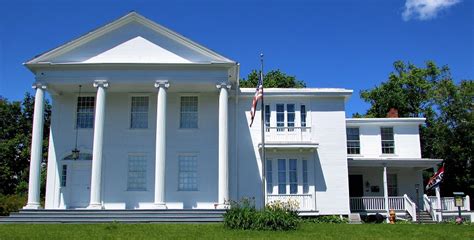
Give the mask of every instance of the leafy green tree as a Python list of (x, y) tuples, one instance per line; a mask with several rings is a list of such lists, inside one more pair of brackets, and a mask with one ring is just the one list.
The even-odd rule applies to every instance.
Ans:
[[(303, 81), (297, 80), (295, 76), (290, 76), (284, 73), (279, 70), (272, 70), (264, 75), (264, 87), (269, 88), (305, 88), (306, 84)], [(245, 80), (245, 78), (240, 80), (240, 87), (245, 88), (256, 88), (257, 84), (260, 77), (260, 71), (252, 70), (249, 74)]]
[[(385, 117), (390, 108), (394, 107), (398, 109), (400, 117), (423, 117), (427, 118), (425, 126), (420, 127), (420, 134), (423, 158), (443, 158), (445, 165), (445, 178), (441, 188), (443, 195), (450, 195), (454, 191), (464, 191), (472, 196), (474, 192), (474, 172), (472, 159), (474, 148), (474, 118), (473, 114), (474, 84), (472, 80), (465, 80), (457, 84), (452, 80), (448, 66), (438, 67), (434, 62), (428, 61), (424, 67), (420, 68), (410, 63), (406, 64), (400, 61), (394, 63), (395, 72), (390, 73), (388, 80), (371, 89), (361, 91), (361, 98), (372, 105), (363, 117)], [(356, 117), (362, 117), (357, 112)]]
[[(27, 92), (22, 102), (16, 101), (10, 102), (6, 99), (0, 96), (0, 183), (0, 194), (7, 195), (5, 194), (23, 193), (27, 191), (27, 187), (29, 167), (31, 140), (31, 134), (34, 106), (34, 98)], [(46, 101), (45, 105), (44, 126), (43, 155), (44, 163), (47, 157), (47, 152), (51, 110), (50, 104)]]

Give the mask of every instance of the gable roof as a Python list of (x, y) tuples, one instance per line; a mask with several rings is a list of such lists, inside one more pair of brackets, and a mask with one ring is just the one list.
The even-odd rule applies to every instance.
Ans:
[[(154, 22), (135, 12), (131, 12), (126, 15), (112, 22), (90, 32), (65, 44), (37, 56), (25, 63), (25, 65), (31, 69), (35, 65), (42, 65), (52, 63), (47, 60), (60, 56), (80, 47), (102, 36), (130, 23), (138, 23), (148, 28), (157, 33), (162, 35), (196, 52), (205, 56), (209, 59), (208, 63), (223, 63), (236, 64), (236, 62), (225, 57), (191, 40), (173, 31)], [(189, 63), (178, 56), (173, 56), (173, 53), (159, 48), (153, 49), (167, 56), (177, 60), (177, 63)], [(94, 63), (94, 61), (86, 61), (82, 63), (89, 64)], [(126, 48), (123, 45), (122, 48)]]

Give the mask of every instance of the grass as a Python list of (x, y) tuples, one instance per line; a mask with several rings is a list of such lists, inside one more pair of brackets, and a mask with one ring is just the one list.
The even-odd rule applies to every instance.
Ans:
[(64, 239), (68, 240), (77, 239), (83, 240), (88, 239), (225, 239), (324, 239), (431, 239), (474, 239), (474, 226), (465, 225), (461, 226), (448, 224), (428, 225), (406, 224), (401, 225), (373, 224), (352, 225), (346, 224), (324, 224), (304, 223), (298, 230), (285, 232), (257, 231), (241, 231), (225, 229), (222, 224), (129, 224), (112, 223), (108, 224), (8, 224), (0, 225), (0, 239)]

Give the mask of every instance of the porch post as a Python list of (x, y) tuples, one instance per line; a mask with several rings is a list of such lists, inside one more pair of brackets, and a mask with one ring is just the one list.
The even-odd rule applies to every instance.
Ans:
[(218, 208), (227, 208), (225, 200), (229, 200), (229, 188), (228, 184), (229, 180), (228, 173), (229, 172), (228, 165), (228, 90), (232, 87), (227, 83), (223, 82), (216, 85), (220, 92), (219, 95), (219, 119), (218, 142), (218, 195)]
[(155, 158), (155, 186), (154, 203), (154, 207), (158, 209), (166, 209), (165, 198), (165, 178), (166, 156), (166, 118), (167, 96), (167, 90), (169, 87), (169, 82), (166, 80), (157, 80), (154, 85), (158, 91), (157, 100), (156, 135)]
[[(440, 194), (440, 190), (439, 183), (435, 188), (435, 192), (437, 200), (437, 208), (440, 212), (442, 208), (442, 204)], [(434, 169), (434, 173), (437, 173), (438, 169), (438, 166), (436, 165), (432, 168)]]
[(387, 216), (387, 221), (388, 223), (389, 211), (389, 206), (388, 193), (387, 176), (387, 168), (385, 164), (384, 163), (383, 170), (383, 178), (384, 192), (384, 196), (385, 208)]
[(105, 118), (106, 88), (108, 88), (108, 82), (105, 80), (96, 80), (93, 85), (97, 89), (96, 100), (96, 106), (94, 124), (93, 152), (91, 179), (90, 196), (90, 203), (87, 209), (103, 209), (102, 202), (101, 193), (102, 167), (103, 145), (103, 135)]
[(29, 181), (28, 190), (28, 201), (26, 206), (24, 206), (24, 209), (37, 209), (41, 208), (40, 203), (40, 173), (42, 157), (42, 152), (44, 112), (44, 90), (46, 89), (46, 85), (39, 83), (34, 83), (33, 88), (37, 90), (35, 94), (34, 113), (33, 117), (32, 138), (31, 148), (30, 163)]

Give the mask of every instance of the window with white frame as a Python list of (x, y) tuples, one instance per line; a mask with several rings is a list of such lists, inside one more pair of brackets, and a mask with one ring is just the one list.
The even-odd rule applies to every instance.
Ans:
[(94, 114), (95, 98), (92, 96), (85, 96), (81, 97), (78, 97), (77, 100), (76, 121), (76, 128), (93, 128), (94, 124)]
[(387, 179), (388, 195), (391, 196), (398, 196), (398, 187), (397, 174), (387, 174)]
[(178, 180), (178, 191), (197, 191), (198, 189), (197, 159), (197, 155), (187, 154), (178, 156), (179, 167)]
[(267, 193), (271, 194), (273, 191), (273, 171), (272, 160), (267, 159), (266, 162), (266, 178), (267, 184), (266, 189), (267, 187)]
[(286, 175), (287, 172), (286, 167), (286, 159), (278, 159), (278, 194), (286, 194), (286, 184), (287, 186)]
[(287, 104), (287, 123), (288, 131), (292, 131), (295, 129), (293, 128), (295, 125), (295, 104)]
[(303, 189), (303, 193), (309, 193), (309, 189), (308, 174), (308, 160), (302, 160), (302, 171)]
[(381, 140), (382, 150), (382, 154), (394, 154), (395, 152), (394, 140), (394, 136), (393, 127), (382, 127), (381, 130)]
[(147, 96), (133, 96), (131, 99), (131, 115), (130, 128), (135, 129), (141, 129), (148, 128), (148, 117), (149, 101), (149, 97)]
[(298, 187), (297, 168), (297, 160), (295, 159), (289, 159), (289, 178), (290, 194), (296, 194), (298, 191)]
[(350, 127), (346, 129), (347, 141), (347, 154), (353, 154), (351, 155), (357, 154), (355, 155), (360, 154), (360, 141), (359, 128), (354, 127)]
[(300, 113), (301, 123), (301, 127), (306, 127), (306, 109), (305, 105), (301, 105), (300, 108)]
[(181, 98), (180, 115), (180, 128), (187, 128), (185, 129), (194, 128), (198, 128), (198, 97), (196, 96), (182, 96)]
[(277, 123), (276, 121), (277, 127), (277, 131), (284, 131), (284, 104), (276, 104), (276, 117)]
[(145, 155), (143, 154), (129, 154), (128, 159), (128, 174), (127, 189), (130, 191), (144, 191), (146, 190), (147, 178), (146, 180), (147, 170), (147, 160)]
[(271, 130), (269, 129), (270, 125), (270, 118), (271, 116), (270, 105), (265, 105), (265, 121), (266, 131), (267, 131)]
[(61, 177), (60, 186), (62, 187), (66, 187), (67, 183), (67, 165), (62, 165)]

